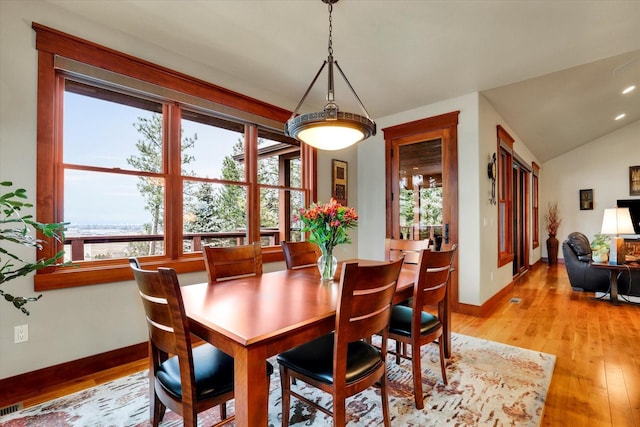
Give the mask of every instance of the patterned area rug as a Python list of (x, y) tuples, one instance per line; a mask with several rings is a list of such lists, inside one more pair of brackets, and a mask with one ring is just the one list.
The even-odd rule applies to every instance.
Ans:
[[(556, 356), (453, 333), (452, 342), (452, 357), (448, 363), (447, 374), (449, 383), (446, 387), (441, 380), (437, 344), (422, 347), (423, 377), (425, 397), (425, 409), (416, 411), (413, 400), (411, 367), (409, 361), (403, 360), (399, 366), (391, 354), (388, 359), (389, 399), (392, 426), (539, 426), (555, 363)], [(7, 415), (0, 418), (0, 427), (40, 426), (55, 427), (100, 427), (149, 426), (148, 393), (148, 379), (145, 371)], [(349, 427), (383, 425), (378, 390), (371, 389), (347, 399), (347, 423)], [(323, 414), (292, 398), (290, 426), (331, 426), (333, 421)], [(269, 426), (281, 426), (281, 404), (279, 376), (276, 370), (271, 380)], [(304, 394), (330, 407), (331, 397), (299, 381), (296, 387)], [(199, 415), (199, 426), (212, 425), (220, 416), (215, 408)], [(168, 410), (160, 426), (167, 427), (182, 426), (181, 418)], [(233, 402), (229, 402), (228, 413), (233, 414)]]

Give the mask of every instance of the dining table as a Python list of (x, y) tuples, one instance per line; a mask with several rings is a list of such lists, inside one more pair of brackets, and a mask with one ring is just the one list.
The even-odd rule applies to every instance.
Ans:
[[(243, 277), (221, 282), (186, 285), (181, 288), (182, 297), (191, 332), (234, 357), (235, 425), (243, 427), (267, 426), (269, 387), (266, 370), (266, 359), (298, 345), (308, 342), (334, 330), (342, 265), (347, 262), (357, 262), (361, 265), (380, 263), (384, 261), (353, 259), (340, 262), (333, 281), (322, 281), (316, 266), (298, 269), (274, 271), (255, 276)], [(412, 296), (416, 269), (406, 265), (401, 271), (397, 282), (394, 304), (404, 301)], [(450, 346), (450, 321), (446, 320), (442, 323), (446, 328), (443, 334), (445, 341), (445, 355), (449, 358)], [(450, 319), (448, 299), (438, 314)]]

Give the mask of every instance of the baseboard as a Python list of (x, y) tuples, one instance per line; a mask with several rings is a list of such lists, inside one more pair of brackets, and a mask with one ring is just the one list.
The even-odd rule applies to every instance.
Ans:
[(40, 395), (45, 388), (53, 387), (80, 377), (98, 372), (148, 357), (148, 343), (144, 342), (130, 346), (45, 368), (0, 380), (0, 408)]
[(459, 303), (456, 312), (477, 317), (486, 317), (493, 313), (504, 298), (509, 296), (515, 283), (512, 281), (500, 291), (480, 306), (476, 306), (468, 304)]

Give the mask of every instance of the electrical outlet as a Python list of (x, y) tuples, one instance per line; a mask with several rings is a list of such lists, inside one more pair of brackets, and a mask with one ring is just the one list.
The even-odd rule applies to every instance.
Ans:
[(25, 325), (15, 326), (14, 329), (14, 343), (18, 343), (27, 342), (29, 338), (28, 335), (28, 326), (26, 323)]

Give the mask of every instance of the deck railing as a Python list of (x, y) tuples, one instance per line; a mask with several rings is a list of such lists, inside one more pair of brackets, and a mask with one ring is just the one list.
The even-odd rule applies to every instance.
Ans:
[[(70, 249), (71, 261), (80, 261), (85, 260), (85, 246), (95, 244), (124, 243), (126, 244), (138, 242), (160, 242), (164, 241), (164, 235), (160, 234), (154, 235), (111, 235), (66, 237), (64, 242), (65, 246), (69, 245)], [(197, 252), (202, 250), (203, 241), (218, 239), (236, 239), (236, 245), (241, 245), (245, 244), (246, 238), (246, 231), (240, 229), (239, 231), (227, 232), (187, 233), (183, 235), (183, 240), (191, 242), (191, 252)], [(280, 233), (279, 229), (269, 228), (260, 230), (261, 237), (267, 237), (269, 241), (268, 245), (272, 246), (280, 244)]]

